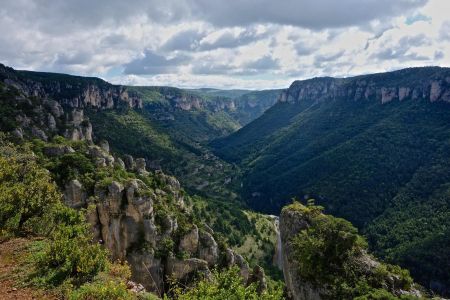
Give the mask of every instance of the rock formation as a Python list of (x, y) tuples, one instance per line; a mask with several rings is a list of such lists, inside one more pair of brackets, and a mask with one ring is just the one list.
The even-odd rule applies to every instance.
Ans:
[[(278, 101), (283, 102), (292, 103), (310, 101), (314, 103), (325, 101), (330, 101), (342, 98), (355, 101), (376, 100), (384, 104), (396, 100), (402, 101), (406, 99), (413, 99), (424, 98), (432, 102), (439, 101), (450, 102), (450, 72), (444, 68), (431, 67), (429, 68), (423, 68), (426, 72), (423, 77), (412, 80), (401, 80), (414, 74), (415, 68), (401, 70), (391, 73), (382, 74), (366, 75), (349, 78), (328, 78), (330, 77), (317, 78), (301, 81), (294, 81), (289, 88), (280, 94)], [(388, 76), (397, 76), (389, 79)], [(385, 84), (389, 81), (389, 85)]]

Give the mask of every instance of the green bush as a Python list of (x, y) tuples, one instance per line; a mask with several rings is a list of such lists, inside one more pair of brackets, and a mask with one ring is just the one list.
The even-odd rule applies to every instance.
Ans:
[(200, 281), (192, 288), (185, 291), (179, 288), (174, 290), (174, 299), (181, 300), (221, 300), (225, 299), (242, 300), (275, 300), (282, 299), (282, 289), (278, 287), (275, 287), (266, 291), (259, 295), (255, 283), (247, 286), (242, 283), (242, 278), (239, 274), (239, 269), (235, 267), (224, 271), (213, 271), (212, 279), (205, 279)]
[(95, 275), (102, 271), (107, 267), (108, 261), (107, 252), (98, 244), (92, 243), (92, 238), (89, 226), (86, 222), (83, 213), (66, 207), (62, 205), (56, 209), (54, 216), (55, 223), (58, 224), (54, 231), (50, 235), (50, 239), (43, 251), (39, 253), (35, 256), (36, 271), (36, 282), (46, 285), (58, 285), (68, 280), (78, 285), (93, 279)]
[(365, 258), (367, 249), (367, 243), (358, 233), (356, 228), (348, 221), (328, 215), (321, 214), (322, 208), (311, 205), (306, 207), (297, 202), (284, 209), (293, 209), (301, 211), (309, 224), (307, 228), (299, 232), (292, 240), (294, 251), (295, 261), (298, 267), (298, 273), (302, 278), (311, 282), (318, 287), (325, 287), (329, 292), (329, 296), (333, 299), (352, 299), (356, 297), (363, 297), (359, 299), (398, 299), (389, 292), (395, 289), (409, 290), (413, 283), (408, 271), (392, 265), (381, 264), (376, 268), (371, 270), (362, 262)]
[(60, 201), (60, 195), (48, 172), (37, 164), (33, 156), (29, 153), (24, 153), (18, 152), (18, 149), (10, 144), (2, 143), (0, 150), (1, 154), (0, 159), (0, 227), (3, 231), (7, 231), (14, 234), (23, 234), (28, 233), (37, 234), (41, 234), (47, 229), (46, 222), (48, 222), (48, 212), (52, 206)]

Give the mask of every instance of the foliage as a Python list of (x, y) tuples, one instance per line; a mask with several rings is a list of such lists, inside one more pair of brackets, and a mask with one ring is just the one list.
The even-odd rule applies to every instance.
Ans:
[(48, 222), (48, 213), (54, 205), (58, 204), (60, 197), (57, 188), (52, 182), (49, 173), (38, 165), (35, 159), (30, 152), (21, 152), (13, 145), (0, 140), (0, 191), (0, 229), (16, 234), (23, 234), (27, 233), (38, 234), (42, 234), (47, 228), (45, 222)]
[(54, 207), (54, 217), (55, 227), (50, 236), (50, 240), (43, 250), (35, 255), (36, 270), (35, 279), (37, 283), (57, 286), (68, 280), (77, 285), (91, 280), (100, 272), (106, 268), (108, 261), (107, 251), (98, 244), (92, 243), (92, 238), (90, 228), (84, 217), (83, 213), (72, 209), (61, 204)]
[[(373, 260), (367, 254), (367, 243), (358, 233), (356, 228), (346, 220), (322, 214), (322, 207), (312, 206), (306, 207), (297, 202), (286, 208), (300, 211), (308, 224), (308, 227), (298, 233), (291, 241), (294, 251), (295, 261), (299, 275), (304, 279), (310, 282), (315, 286), (329, 291), (324, 296), (334, 299), (352, 299), (356, 297), (364, 297), (360, 299), (399, 299), (391, 293), (394, 289), (410, 290), (413, 283), (408, 271), (404, 270), (397, 266), (387, 265), (381, 263), (376, 267), (371, 267), (364, 261)], [(389, 298), (382, 298), (387, 294)]]
[[(304, 198), (314, 197), (329, 213), (347, 219), (357, 226), (367, 237), (371, 250), (386, 260), (411, 270), (411, 274), (424, 286), (436, 288), (450, 286), (450, 266), (448, 238), (450, 225), (450, 199), (449, 195), (450, 167), (448, 156), (450, 149), (450, 125), (449, 104), (441, 102), (429, 103), (428, 99), (409, 99), (382, 104), (376, 101), (357, 101), (344, 97), (331, 101), (315, 102), (314, 100), (295, 103), (278, 103), (265, 112), (261, 117), (230, 136), (212, 143), (216, 154), (230, 162), (238, 164), (243, 173), (243, 197), (252, 209), (276, 215), (292, 196)], [(410, 85), (407, 80), (418, 81), (421, 70), (399, 76), (378, 78), (383, 86), (390, 86), (392, 80)]]
[(128, 266), (117, 263), (109, 265), (109, 270), (102, 272), (96, 276), (92, 282), (86, 283), (74, 290), (70, 292), (68, 299), (71, 300), (89, 300), (93, 299), (98, 300), (127, 300), (136, 299), (135, 295), (130, 292), (127, 288), (127, 280), (131, 277), (131, 272)]
[(244, 285), (240, 276), (238, 268), (233, 268), (221, 272), (217, 271), (213, 271), (212, 278), (202, 280), (193, 287), (184, 291), (179, 288), (174, 290), (174, 299), (181, 300), (220, 300), (224, 299), (247, 300), (255, 299), (268, 300), (275, 300), (282, 299), (282, 289), (279, 287), (275, 287), (258, 295), (255, 284), (252, 284), (248, 286)]

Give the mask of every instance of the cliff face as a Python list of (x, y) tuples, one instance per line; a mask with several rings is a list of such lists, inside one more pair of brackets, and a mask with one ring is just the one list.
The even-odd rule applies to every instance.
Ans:
[(0, 64), (0, 80), (7, 84), (15, 87), (26, 95), (47, 99), (55, 99), (62, 107), (84, 109), (82, 108), (91, 107), (101, 109), (107, 109), (123, 107), (138, 108), (142, 108), (142, 100), (134, 93), (129, 93), (126, 87), (113, 85), (97, 78), (86, 78), (61, 74), (35, 72), (21, 71), (17, 71)]
[[(88, 220), (92, 226), (94, 232), (95, 240), (105, 245), (109, 250), (113, 260), (127, 260), (132, 270), (133, 280), (144, 285), (147, 290), (161, 295), (164, 290), (164, 284), (168, 277), (183, 282), (187, 282), (199, 273), (209, 276), (212, 267), (238, 266), (244, 279), (249, 279), (248, 263), (241, 256), (230, 249), (221, 249), (213, 236), (214, 232), (207, 228), (199, 228), (195, 223), (186, 224), (186, 218), (180, 219), (180, 215), (189, 215), (179, 183), (176, 179), (161, 172), (150, 174), (154, 180), (159, 181), (160, 188), (153, 188), (140, 179), (131, 179), (120, 181), (115, 181), (105, 184), (96, 184), (94, 193), (90, 196), (81, 183), (75, 179), (67, 183), (65, 187), (64, 200), (67, 205), (76, 208), (88, 208)], [(98, 167), (98, 171), (113, 165), (119, 168), (126, 168), (119, 158), (115, 160), (107, 151), (96, 146), (90, 146), (90, 152), (91, 159), (103, 162)], [(126, 170), (130, 172), (136, 172), (145, 177), (150, 173), (133, 160)], [(104, 164), (105, 159), (110, 162)], [(133, 158), (127, 157), (128, 161)]]
[(289, 88), (280, 94), (278, 101), (283, 102), (293, 103), (305, 101), (311, 101), (316, 103), (335, 100), (341, 98), (357, 101), (373, 100), (385, 103), (392, 101), (402, 101), (407, 99), (411, 99), (415, 100), (421, 98), (429, 99), (430, 102), (441, 101), (450, 102), (450, 70), (446, 68), (431, 67), (418, 69), (412, 68), (389, 73), (369, 75), (347, 78), (316, 78), (308, 80), (293, 82)]
[(298, 266), (295, 262), (294, 255), (294, 250), (291, 241), (293, 237), (301, 231), (309, 227), (309, 225), (307, 221), (301, 214), (294, 210), (283, 210), (280, 216), (280, 230), (283, 266), (283, 272), (286, 286), (290, 294), (294, 300), (318, 300), (322, 299), (321, 292), (323, 292), (301, 277), (298, 273)]

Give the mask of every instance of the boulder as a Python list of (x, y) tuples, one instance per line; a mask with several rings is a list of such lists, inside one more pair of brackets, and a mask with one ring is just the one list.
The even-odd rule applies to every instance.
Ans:
[(65, 145), (57, 145), (55, 146), (48, 146), (43, 149), (44, 154), (51, 157), (60, 156), (69, 153), (74, 153), (75, 151), (72, 147)]
[(138, 174), (147, 174), (148, 172), (146, 170), (146, 160), (143, 158), (137, 158), (136, 161), (135, 165), (135, 169)]
[(184, 260), (171, 257), (168, 257), (166, 265), (166, 275), (170, 278), (176, 280), (180, 280), (187, 279), (188, 275), (192, 275), (200, 273), (204, 273), (207, 277), (211, 274), (208, 268), (208, 264), (205, 260), (195, 258), (185, 259)]
[(135, 169), (135, 163), (133, 157), (130, 155), (124, 155), (123, 159), (125, 166), (127, 170), (131, 171)]
[(155, 292), (161, 297), (163, 293), (164, 267), (160, 259), (154, 257), (154, 255), (150, 253), (140, 253), (135, 252), (128, 254), (127, 259), (130, 265), (132, 273), (132, 277), (133, 281), (137, 282), (142, 283), (145, 288), (149, 291)]
[(182, 251), (188, 253), (188, 254), (193, 255), (197, 252), (199, 241), (199, 233), (198, 229), (196, 225), (194, 225), (192, 229), (183, 236), (180, 240), (179, 247), (179, 251)]
[(198, 254), (199, 258), (204, 260), (207, 261), (210, 266), (215, 266), (218, 262), (219, 255), (218, 250), (218, 246), (216, 242), (211, 234), (204, 231), (200, 231), (199, 236), (200, 243), (199, 248)]
[(110, 149), (108, 141), (104, 140), (103, 140), (99, 142), (99, 145), (102, 150), (107, 153), (109, 153)]
[(257, 292), (260, 294), (264, 292), (267, 288), (267, 284), (264, 269), (257, 265), (254, 268), (251, 275), (249, 277), (247, 284), (249, 285), (253, 283), (256, 283), (257, 288)]
[(86, 194), (81, 183), (77, 180), (75, 179), (70, 181), (70, 182), (66, 184), (64, 194), (64, 201), (67, 206), (74, 208), (79, 208), (85, 206), (86, 202)]

